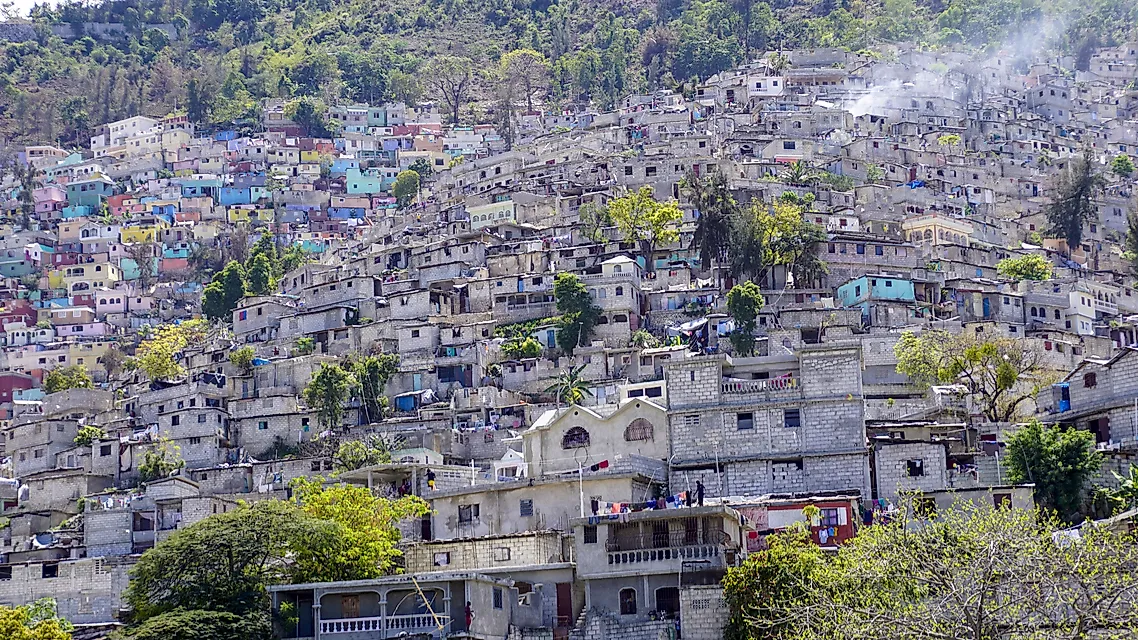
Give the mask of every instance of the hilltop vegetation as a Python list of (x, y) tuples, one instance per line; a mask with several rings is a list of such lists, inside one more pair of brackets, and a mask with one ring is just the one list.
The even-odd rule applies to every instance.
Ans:
[[(1138, 21), (1138, 4), (1127, 0), (1093, 0), (1069, 14), (1074, 0), (826, 0), (761, 2), (757, 0), (445, 0), (372, 2), (365, 0), (114, 0), (88, 6), (75, 1), (33, 9), (37, 39), (0, 45), (0, 135), (11, 142), (48, 142), (81, 147), (92, 125), (138, 114), (163, 115), (180, 108), (203, 123), (256, 125), (255, 106), (261, 98), (313, 96), (317, 106), (335, 101), (442, 100), (425, 80), (427, 62), (453, 55), (473, 73), (459, 116), (464, 121), (494, 121), (513, 96), (500, 96), (502, 56), (519, 48), (537, 52), (541, 75), (536, 91), (555, 105), (590, 100), (605, 108), (627, 92), (676, 87), (693, 78), (704, 78), (770, 48), (834, 46), (858, 49), (904, 40), (922, 46), (998, 47), (1040, 42), (1041, 24), (1049, 24), (1059, 46), (1082, 57), (1091, 47), (1125, 41)], [(81, 30), (84, 22), (121, 22), (128, 34), (124, 39), (52, 36), (51, 26), (69, 24)], [(150, 25), (173, 24), (172, 36)]]

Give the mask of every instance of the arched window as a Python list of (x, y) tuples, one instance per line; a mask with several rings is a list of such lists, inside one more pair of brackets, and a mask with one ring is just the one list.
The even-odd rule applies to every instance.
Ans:
[(619, 591), (619, 602), (621, 615), (635, 615), (637, 612), (637, 601), (635, 589), (627, 588)]
[(590, 443), (590, 436), (588, 431), (582, 427), (577, 426), (570, 429), (564, 434), (562, 441), (562, 449), (569, 449), (588, 447)]
[(931, 230), (927, 229), (924, 232), (924, 239), (927, 240), (932, 240), (933, 238), (933, 233)]
[(619, 296), (623, 296), (623, 287), (618, 285), (615, 289), (615, 295), (619, 297)]
[(613, 316), (613, 323), (628, 323), (628, 316), (625, 314), (617, 314)]
[(595, 322), (599, 325), (605, 325), (609, 323), (608, 317), (602, 315), (597, 318), (597, 322)]
[(634, 441), (652, 440), (654, 436), (654, 428), (651, 422), (643, 418), (635, 418), (627, 427), (624, 433), (624, 439), (629, 442)]
[(1037, 310), (1035, 307), (1031, 307), (1030, 310), (1030, 315), (1033, 317), (1037, 317), (1038, 313), (1037, 314)]
[(1054, 319), (1057, 320), (1061, 319), (1060, 310), (1055, 308), (1054, 313)]

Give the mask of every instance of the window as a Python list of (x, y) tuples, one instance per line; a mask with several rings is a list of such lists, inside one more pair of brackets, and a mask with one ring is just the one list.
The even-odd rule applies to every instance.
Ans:
[(202, 423), (206, 423), (207, 421), (207, 415), (205, 414), (198, 414), (197, 419), (198, 424)]
[(411, 336), (412, 338), (416, 338), (420, 337), (420, 330), (416, 329), (411, 331)]
[(493, 587), (493, 608), (498, 610), (503, 609), (503, 593), (502, 589), (498, 587)]
[(47, 579), (54, 578), (58, 577), (58, 564), (42, 564), (42, 578)]
[(511, 549), (508, 547), (497, 547), (492, 549), (492, 557), (495, 562), (505, 562), (511, 560)]
[(180, 416), (176, 415), (171, 417), (171, 425), (174, 426), (179, 426), (180, 424)]
[(909, 477), (921, 477), (925, 476), (925, 472), (922, 459), (907, 460), (907, 472)]
[(822, 508), (820, 515), (820, 526), (825, 527), (835, 527), (839, 526), (839, 516), (837, 508)]
[(883, 256), (884, 251), (883, 250), (883, 246), (879, 245), (875, 245), (875, 255), (878, 256)]
[(479, 504), (474, 504), (470, 505), (460, 505), (458, 509), (458, 517), (459, 523), (470, 523), (479, 518)]
[(257, 429), (260, 430), (267, 430), (268, 428), (268, 422), (266, 421), (258, 421), (257, 425)]
[(619, 603), (621, 615), (635, 615), (637, 611), (636, 590), (629, 588), (619, 591)]
[(520, 501), (520, 517), (532, 517), (534, 512), (533, 507), (533, 499), (524, 499)]
[(1083, 382), (1085, 388), (1091, 388), (1097, 385), (1097, 377), (1096, 373), (1091, 372), (1084, 375)]
[(103, 457), (110, 456), (112, 452), (112, 446), (108, 444), (109, 445), (102, 445), (100, 448), (100, 456)]
[(625, 430), (624, 435), (625, 441), (640, 441), (653, 439), (654, 433), (653, 425), (647, 420), (643, 418), (635, 418), (628, 426)]
[(737, 413), (737, 430), (748, 430), (754, 428), (753, 413), (749, 412)]
[(862, 244), (857, 244), (856, 247), (856, 253), (859, 255), (865, 255), (866, 245)]
[(448, 566), (450, 563), (450, 552), (438, 552), (433, 555), (433, 562), (434, 566)]
[(564, 435), (562, 441), (562, 449), (568, 449), (588, 447), (590, 443), (590, 436), (587, 430), (580, 426), (569, 429)]
[(800, 409), (784, 409), (783, 414), (784, 428), (799, 428), (801, 424)]
[(12, 576), (12, 566), (0, 566), (0, 581), (11, 580)]
[(593, 525), (588, 525), (584, 527), (584, 544), (596, 544), (598, 539), (597, 532), (597, 526)]
[(998, 493), (993, 495), (994, 506), (998, 508), (1010, 508), (1012, 505), (1012, 495), (1005, 493)]
[(783, 150), (796, 150), (796, 141), (783, 141)]
[[(683, 426), (686, 428), (698, 428), (700, 425), (700, 414), (690, 414), (683, 417)], [(694, 378), (694, 371), (693, 376)]]

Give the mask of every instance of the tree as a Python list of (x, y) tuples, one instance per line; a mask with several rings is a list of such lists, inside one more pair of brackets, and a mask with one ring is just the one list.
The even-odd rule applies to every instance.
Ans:
[(1042, 355), (1017, 340), (1001, 337), (986, 339), (969, 334), (955, 335), (939, 330), (927, 330), (918, 335), (905, 331), (893, 349), (898, 360), (897, 371), (908, 376), (913, 384), (926, 387), (932, 384), (962, 384), (968, 387), (972, 403), (989, 422), (1013, 422), (1020, 414), (1019, 406), (1030, 400), (1050, 381), (1044, 375)]
[(502, 57), (500, 62), (502, 73), (507, 83), (513, 87), (513, 94), (520, 92), (525, 96), (527, 112), (533, 113), (533, 93), (548, 86), (549, 65), (543, 54), (531, 49), (517, 49), (506, 54)]
[(689, 249), (698, 249), (702, 268), (709, 269), (715, 262), (726, 263), (731, 245), (731, 232), (733, 219), (738, 210), (738, 205), (730, 193), (725, 174), (718, 169), (704, 178), (689, 172), (682, 181), (681, 187), (693, 209), (697, 213), (696, 226)]
[(340, 534), (326, 544), (300, 547), (297, 554), (294, 580), (305, 582), (319, 582), (370, 579), (393, 573), (397, 567), (396, 560), (403, 554), (397, 547), (401, 537), (398, 523), (430, 513), (429, 504), (415, 495), (392, 500), (376, 496), (365, 486), (340, 484), (325, 486), (322, 478), (297, 478), (291, 483), (294, 501), (307, 516), (336, 524)]
[(100, 440), (106, 437), (106, 432), (100, 427), (92, 425), (84, 425), (77, 430), (77, 435), (74, 439), (74, 443), (79, 446), (84, 447), (90, 446), (95, 442)]
[(645, 329), (639, 329), (632, 333), (629, 342), (629, 346), (643, 349), (660, 347), (661, 343), (659, 339), (651, 333)]
[(250, 295), (266, 295), (272, 292), (276, 285), (273, 271), (277, 268), (268, 255), (261, 254), (251, 257), (251, 267), (247, 270), (248, 277), (247, 290)]
[(310, 549), (333, 544), (332, 538), (341, 531), (335, 525), (309, 517), (293, 504), (270, 499), (211, 516), (184, 529), (180, 529), (155, 547), (145, 552), (130, 572), (131, 580), (123, 598), (132, 607), (135, 620), (140, 623), (169, 612), (200, 610), (231, 613), (242, 616), (259, 613), (267, 609), (266, 585), (290, 582), (293, 566), (288, 560), (302, 547)]
[(531, 336), (519, 336), (507, 340), (501, 344), (501, 351), (506, 358), (513, 359), (536, 358), (542, 354), (543, 348), (541, 342)]
[(315, 340), (310, 337), (301, 337), (296, 340), (295, 345), (296, 354), (302, 356), (309, 355), (315, 351)]
[(818, 254), (818, 246), (826, 240), (825, 232), (820, 226), (804, 221), (804, 208), (812, 199), (800, 199), (790, 194), (791, 198), (781, 198), (770, 206), (760, 202), (752, 203), (750, 209), (737, 217), (732, 234), (731, 264), (733, 273), (738, 276), (749, 276), (761, 282), (765, 281), (770, 270), (777, 266), (785, 267), (793, 278), (796, 286), (806, 286), (819, 280), (828, 269)]
[(1135, 170), (1135, 166), (1132, 160), (1125, 154), (1120, 154), (1111, 161), (1111, 171), (1120, 177), (1127, 178), (1131, 176)]
[(609, 211), (613, 221), (619, 228), (626, 241), (639, 245), (648, 271), (653, 271), (653, 255), (657, 246), (675, 241), (680, 237), (676, 226), (682, 219), (682, 212), (674, 201), (661, 203), (654, 199), (651, 187), (645, 186), (638, 190), (609, 202)]
[(1068, 251), (1072, 252), (1079, 249), (1083, 235), (1083, 225), (1097, 220), (1097, 210), (1092, 199), (1104, 184), (1103, 177), (1094, 173), (1094, 158), (1091, 148), (1087, 145), (1081, 158), (1077, 160), (1071, 160), (1066, 170), (1060, 176), (1054, 198), (1047, 208), (1047, 216), (1050, 226), (1049, 233), (1066, 241)]
[(98, 360), (103, 367), (107, 374), (108, 378), (113, 378), (117, 373), (121, 371), (126, 360), (126, 356), (122, 350), (116, 346), (110, 346)]
[(363, 419), (369, 423), (379, 421), (388, 405), (387, 398), (383, 395), (387, 383), (398, 371), (400, 359), (398, 354), (384, 354), (367, 356), (355, 362), (352, 367), (352, 372), (357, 385), (357, 393), (361, 401), (361, 407), (364, 412)]
[(187, 116), (190, 121), (197, 124), (208, 122), (212, 106), (211, 102), (212, 100), (210, 92), (205, 90), (198, 78), (195, 77), (190, 79), (187, 85)]
[(1079, 514), (1083, 490), (1089, 480), (1101, 467), (1102, 455), (1096, 451), (1094, 435), (1087, 431), (1055, 425), (1045, 426), (1033, 418), (1028, 424), (1018, 429), (1008, 440), (1003, 460), (1006, 465), (1008, 480), (1014, 483), (1035, 483), (1035, 502), (1046, 509), (1056, 512), (1059, 517), (1070, 520)]
[(1131, 274), (1138, 277), (1138, 211), (1133, 211), (1128, 214), (1127, 221), (1127, 234), (1125, 240), (1125, 248), (1124, 257), (1129, 261), (1130, 265)]
[(568, 354), (572, 354), (575, 348), (585, 343), (589, 338), (601, 312), (593, 302), (587, 288), (575, 274), (564, 272), (556, 274), (554, 282), (554, 293), (557, 309), (561, 316), (558, 322), (557, 345)]
[(576, 367), (572, 367), (567, 371), (559, 376), (553, 384), (546, 388), (545, 393), (553, 393), (559, 402), (563, 401), (569, 404), (577, 404), (586, 397), (591, 397), (593, 393), (581, 375), (586, 365), (581, 365)]
[(879, 165), (873, 164), (868, 164), (866, 167), (866, 179), (871, 185), (882, 181), (885, 179), (885, 172)]
[(591, 201), (580, 205), (578, 215), (581, 231), (585, 238), (592, 242), (597, 243), (604, 241), (604, 229), (613, 226), (611, 216), (607, 207), (599, 205)]
[(408, 168), (418, 174), (420, 179), (420, 184), (429, 178), (433, 175), (433, 167), (427, 158), (420, 157), (413, 162)]
[(210, 284), (203, 289), (202, 311), (205, 316), (213, 320), (231, 321), (233, 311), (239, 302), (246, 294), (245, 270), (241, 263), (235, 260), (231, 260), (220, 273), (215, 274)]
[(313, 257), (312, 253), (308, 252), (301, 245), (295, 244), (287, 247), (281, 254), (280, 261), (282, 274), (290, 272), (312, 261)]
[(997, 265), (997, 271), (1001, 276), (1013, 280), (1033, 280), (1038, 281), (1050, 279), (1051, 275), (1051, 266), (1046, 259), (1037, 254), (1029, 254), (1017, 257), (1003, 259)]
[(233, 351), (229, 355), (229, 362), (246, 374), (250, 373), (254, 367), (253, 363), (255, 356), (255, 351), (253, 347), (247, 345)]
[(447, 105), (451, 113), (452, 124), (458, 124), (460, 108), (466, 103), (472, 82), (474, 63), (470, 58), (448, 55), (435, 57), (424, 66), (421, 75), (422, 82), (443, 102)]
[(740, 355), (749, 355), (753, 352), (754, 332), (756, 328), (756, 319), (765, 302), (760, 289), (753, 281), (747, 281), (733, 287), (727, 294), (727, 308), (735, 322), (736, 326), (730, 337), (733, 346)]
[(403, 171), (398, 174), (391, 188), (391, 195), (396, 198), (398, 208), (405, 208), (411, 203), (419, 192), (420, 182), (420, 176), (418, 172), (409, 169)]
[[(1031, 511), (962, 502), (937, 514), (933, 521), (904, 515), (888, 523), (862, 528), (857, 536), (841, 546), (835, 555), (814, 563), (801, 553), (788, 553), (780, 565), (765, 571), (780, 589), (764, 602), (755, 602), (737, 589), (725, 593), (732, 607), (732, 639), (801, 638), (807, 640), (854, 638), (861, 640), (987, 640), (999, 638), (1038, 640), (1133, 637), (1138, 621), (1138, 606), (1132, 596), (1138, 584), (1134, 569), (1138, 556), (1133, 536), (1116, 533), (1107, 527), (1083, 526), (1079, 539), (1053, 538), (1060, 523)], [(751, 567), (729, 569), (725, 585), (742, 584)], [(776, 535), (767, 538), (772, 545), (783, 545)]]
[(322, 99), (312, 96), (304, 96), (288, 103), (284, 109), (285, 116), (301, 127), (307, 136), (325, 138), (334, 135), (334, 130), (330, 128), (326, 120), (327, 107)]
[(272, 637), (272, 623), (269, 615), (263, 612), (251, 612), (241, 615), (223, 611), (197, 610), (175, 610), (149, 618), (139, 625), (120, 632), (119, 640), (264, 640)]
[(43, 379), (43, 388), (45, 393), (49, 394), (70, 389), (81, 388), (93, 388), (93, 383), (85, 367), (81, 365), (72, 365), (49, 370)]
[(137, 349), (135, 363), (152, 381), (173, 380), (185, 374), (185, 370), (178, 363), (179, 352), (191, 343), (200, 343), (204, 338), (208, 330), (208, 323), (204, 320), (198, 319), (175, 324), (162, 325), (150, 338), (143, 340)]
[(148, 291), (155, 281), (157, 264), (155, 260), (157, 249), (155, 242), (139, 242), (125, 245), (126, 255), (138, 266), (138, 286), (144, 291)]
[(357, 470), (364, 467), (391, 462), (391, 448), (385, 440), (379, 435), (371, 434), (355, 440), (347, 440), (340, 443), (332, 457), (334, 469), (338, 473)]
[(804, 186), (813, 182), (819, 179), (820, 174), (812, 168), (805, 162), (800, 160), (792, 163), (781, 173), (780, 180), (792, 186)]
[(65, 619), (58, 617), (56, 610), (56, 602), (52, 599), (40, 599), (31, 604), (14, 607), (0, 605), (0, 638), (7, 640), (71, 640), (72, 625)]
[(356, 383), (352, 374), (336, 364), (330, 364), (324, 363), (314, 375), (304, 390), (304, 398), (309, 407), (317, 409), (318, 420), (325, 429), (338, 428), (341, 424), (344, 409), (343, 405), (348, 400), (351, 390)]
[(180, 454), (180, 448), (167, 437), (161, 437), (156, 444), (145, 451), (143, 459), (139, 465), (139, 481), (143, 483), (150, 482), (168, 477), (175, 471), (184, 467), (185, 463)]
[(811, 540), (809, 530), (800, 522), (782, 532), (767, 537), (767, 548), (749, 555), (743, 565), (729, 570), (723, 581), (724, 595), (731, 615), (725, 633), (725, 640), (761, 640), (782, 638), (791, 625), (781, 619), (784, 610), (809, 593), (808, 584), (814, 574), (820, 570), (826, 559), (820, 547)]

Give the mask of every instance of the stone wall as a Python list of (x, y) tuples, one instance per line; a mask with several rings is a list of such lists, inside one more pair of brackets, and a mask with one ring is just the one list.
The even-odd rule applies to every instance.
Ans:
[[(882, 444), (877, 447), (874, 461), (878, 495), (884, 498), (895, 498), (899, 493), (913, 491), (930, 492), (945, 488), (946, 453), (944, 445), (940, 444), (919, 442), (892, 444)], [(912, 476), (909, 470), (910, 462), (920, 461), (922, 475)]]
[(682, 635), (684, 640), (721, 640), (724, 636), (724, 629), (729, 619), (729, 610), (725, 600), (722, 587), (715, 585), (710, 586), (687, 586), (680, 593), (680, 614), (682, 626)]
[(98, 557), (56, 563), (56, 577), (45, 578), (44, 565), (39, 563), (11, 566), (12, 579), (0, 581), (0, 605), (16, 606), (30, 603), (42, 598), (55, 598), (59, 615), (76, 624), (114, 621), (122, 605), (121, 594), (128, 585), (128, 570), (134, 561), (124, 558), (108, 558)]

